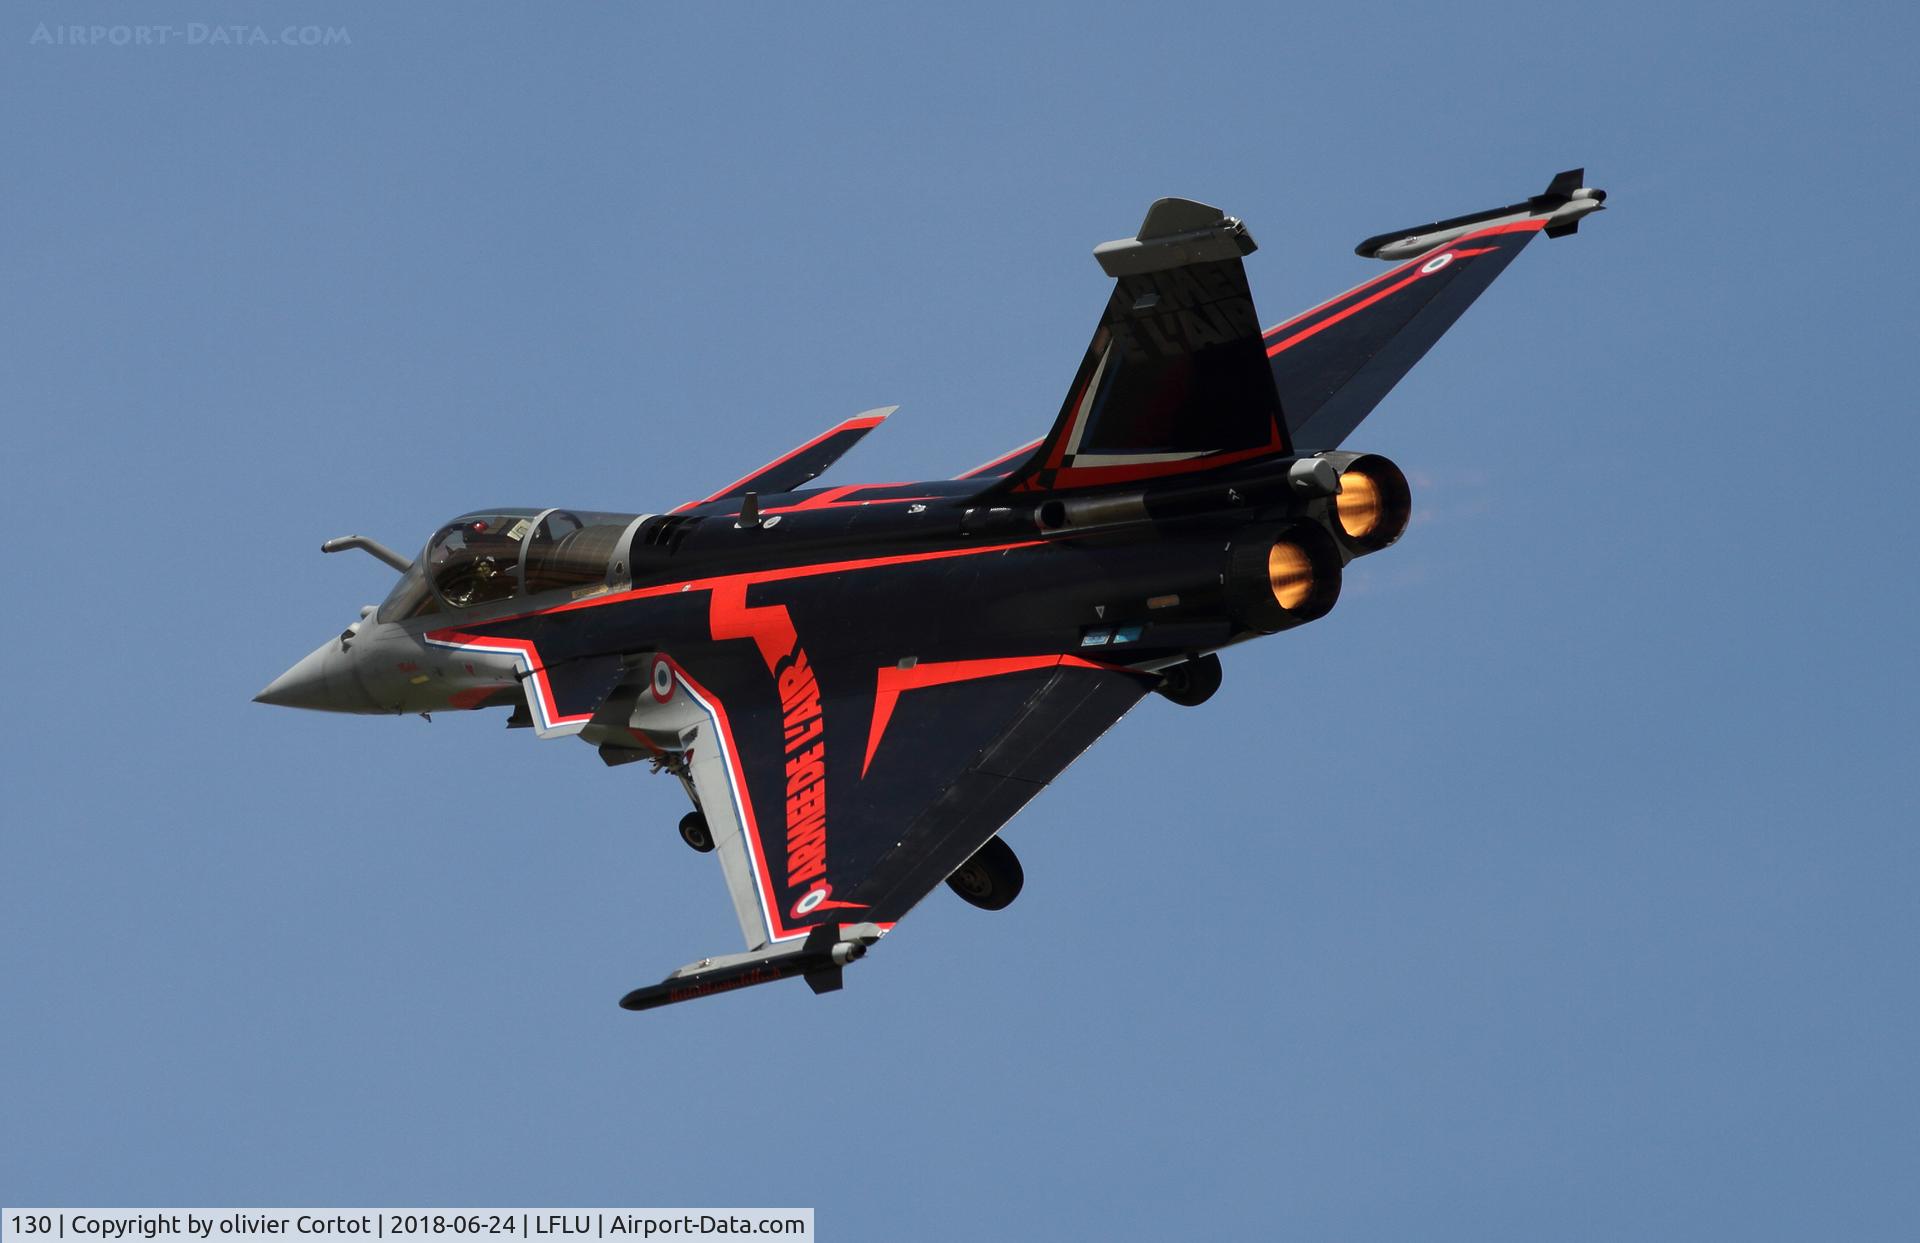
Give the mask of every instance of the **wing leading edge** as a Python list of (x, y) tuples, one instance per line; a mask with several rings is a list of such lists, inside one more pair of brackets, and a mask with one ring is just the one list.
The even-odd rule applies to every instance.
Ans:
[(743, 496), (749, 492), (776, 494), (796, 491), (821, 474), (871, 431), (897, 410), (898, 406), (888, 406), (867, 411), (844, 421), (725, 487), (699, 500), (686, 502), (672, 511), (678, 513), (702, 505)]
[(1267, 455), (1317, 453), (1336, 448), (1538, 232), (1554, 238), (1574, 233), (1585, 216), (1603, 208), (1605, 192), (1584, 186), (1583, 168), (1557, 173), (1543, 192), (1528, 200), (1369, 238), (1356, 249), (1362, 255), (1404, 264), (1260, 334), (1241, 258), (1256, 248), (1240, 221), (1189, 199), (1161, 199), (1152, 206), (1136, 238), (1103, 244), (1094, 253), (1116, 285), (1054, 425), (1032, 452), (1008, 454), (960, 477), (998, 481), (995, 491), (1032, 492), (1112, 485), (1203, 471)]
[(690, 762), (695, 791), (712, 830), (749, 948), (795, 939), (824, 923), (853, 919), (889, 927), (966, 860), (1153, 686), (1152, 676), (1055, 655), (880, 667), (845, 656), (814, 661), (797, 648), (762, 668), (714, 659), (709, 670), (679, 667), (682, 682), (708, 718)]
[(1561, 236), (1576, 231), (1581, 218), (1600, 209), (1606, 194), (1583, 186), (1584, 169), (1559, 173), (1543, 193), (1523, 202), (1369, 238), (1355, 248), (1361, 256), (1405, 261), (1394, 269), (1264, 332), (1263, 341), (1295, 451), (1304, 454), (1336, 449), (1536, 235)]
[(760, 607), (754, 634), (716, 626), (716, 639), (753, 638), (763, 659), (744, 661), (718, 646), (688, 662), (673, 662), (678, 687), (700, 711), (690, 755), (691, 782), (712, 833), (749, 953), (685, 967), (656, 988), (693, 996), (716, 965), (736, 974), (712, 981), (711, 991), (800, 974), (814, 981), (841, 934), (824, 940), (823, 929), (843, 928), (846, 943), (877, 939), (978, 850), (1156, 683), (1155, 677), (1070, 656), (1044, 655), (879, 666), (851, 653), (812, 656)]

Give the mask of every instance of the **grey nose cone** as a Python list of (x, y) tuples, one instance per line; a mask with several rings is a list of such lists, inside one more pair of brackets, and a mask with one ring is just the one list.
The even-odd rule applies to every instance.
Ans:
[(349, 658), (341, 649), (338, 639), (330, 639), (273, 681), (253, 698), (258, 703), (323, 711), (362, 713), (376, 710), (350, 667)]

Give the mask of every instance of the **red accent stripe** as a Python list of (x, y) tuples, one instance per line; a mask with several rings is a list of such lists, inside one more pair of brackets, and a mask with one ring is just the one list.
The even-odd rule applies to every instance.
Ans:
[[(756, 583), (782, 581), (831, 573), (851, 572), (953, 557), (991, 554), (1038, 546), (1045, 541), (1036, 540), (974, 548), (964, 548), (859, 560), (815, 564), (689, 580), (576, 601), (480, 622), (489, 626), (522, 619), (695, 590), (730, 592), (737, 586), (743, 611), (745, 590)], [(530, 668), (534, 694), (540, 695), (550, 727), (591, 720), (591, 712), (561, 718), (536, 644), (531, 640), (476, 634), (450, 627), (426, 632), (427, 640), (454, 644), (505, 647), (519, 652)], [(752, 632), (743, 632), (740, 637), (756, 637)], [(767, 648), (761, 643), (763, 659)]]
[(724, 753), (744, 821), (742, 827), (754, 844), (753, 861), (759, 882), (762, 910), (773, 940), (785, 939), (798, 934), (787, 928), (769, 872), (763, 838), (759, 831), (752, 796), (723, 702), (691, 677), (675, 662), (671, 662), (677, 677), (711, 707), (716, 724), (725, 737)]
[(1268, 347), (1267, 353), (1270, 358), (1367, 308), (1418, 281), (1426, 274), (1416, 270), (1413, 274), (1355, 303), (1338, 313), (1330, 316), (1307, 328)]
[[(779, 907), (779, 895), (772, 883), (764, 839), (759, 829), (752, 795), (723, 701), (687, 674), (684, 669), (668, 658), (676, 676), (712, 708), (714, 719), (725, 740), (723, 750), (731, 774), (733, 790), (738, 792), (743, 819), (743, 829), (753, 843), (753, 861), (758, 881), (763, 915), (767, 921), (772, 941), (792, 939), (812, 931), (819, 924), (787, 925), (786, 912)], [(892, 929), (894, 922), (878, 923), (883, 932)], [(854, 904), (837, 904), (850, 907)]]
[[(1483, 238), (1522, 232), (1533, 232), (1543, 230), (1548, 223), (1544, 217), (1516, 221), (1463, 235), (1446, 244), (1450, 246), (1457, 246), (1463, 242), (1478, 240)], [(1442, 249), (1437, 246), (1433, 250)]]
[(709, 590), (737, 581), (746, 586), (844, 572), (853, 572), (955, 557), (985, 555), (1038, 546), (1045, 541), (1030, 540), (975, 548), (960, 548), (855, 560), (820, 563), (687, 580), (558, 604), (547, 608), (490, 620), (488, 625), (533, 616), (543, 616), (638, 599), (698, 590)]
[(1301, 312), (1283, 322), (1265, 330), (1262, 334), (1263, 338), (1271, 337), (1287, 328), (1378, 284), (1391, 278), (1413, 265), (1409, 263), (1388, 270), (1377, 276)]
[(993, 658), (917, 664), (907, 669), (884, 665), (877, 672), (875, 698), (868, 742), (863, 763), (862, 778), (866, 775), (901, 693), (910, 690), (980, 679), (1028, 670), (1066, 666), (1093, 668), (1106, 667), (1078, 657), (1057, 655)]
[[(779, 512), (830, 508), (843, 498), (868, 486), (888, 486), (886, 485), (844, 485), (827, 489), (792, 506), (784, 507)], [(765, 512), (777, 512), (770, 510)]]
[(1085, 384), (1079, 385), (1071, 392), (1065, 408), (1066, 418), (1057, 428), (1058, 433), (1048, 447), (1043, 469), (1055, 469), (1059, 467), (1064, 456), (1066, 445), (1071, 438), (1080, 417), (1080, 408), (1094, 379), (1102, 374), (1100, 364), (1096, 362), (1089, 372)]
[[(1469, 233), (1433, 247), (1403, 264), (1300, 313), (1263, 332), (1263, 339), (1270, 338), (1324, 310), (1396, 276), (1413, 269), (1441, 251), (1480, 239), (1512, 233), (1537, 231), (1545, 227), (1545, 219), (1527, 219)], [(1268, 352), (1270, 357), (1278, 351), (1271, 347)]]
[(629, 727), (627, 732), (637, 741), (656, 756), (664, 757), (666, 753), (640, 730)]
[(550, 728), (590, 720), (592, 712), (561, 716), (546, 670), (535, 645), (531, 640), (473, 634), (449, 628), (430, 632), (425, 636), (430, 640), (469, 646), (481, 645), (503, 647), (517, 651), (528, 666), (533, 693), (538, 696), (543, 707), (542, 713)]
[(786, 605), (747, 606), (745, 599), (748, 584), (737, 580), (715, 586), (710, 595), (710, 623), (712, 638), (716, 641), (749, 638), (754, 641), (769, 672), (777, 670), (778, 663), (793, 652), (797, 644), (797, 633)]
[(910, 485), (886, 483), (843, 486), (826, 489), (815, 495), (793, 505), (764, 508), (760, 511), (763, 517), (794, 512), (828, 510), (879, 505), (902, 504), (943, 499), (927, 495), (858, 499), (851, 494), (877, 489)]
[(1024, 455), (1030, 454), (1044, 442), (1045, 436), (1035, 439), (955, 477), (955, 481), (974, 478), (1002, 466), (1008, 465)]
[(942, 499), (931, 495), (862, 499), (857, 498), (826, 500), (816, 497), (792, 506), (765, 509), (760, 512), (770, 515), (799, 511), (824, 510), (924, 502)]
[[(1032, 541), (807, 565), (690, 580), (584, 600), (488, 621), (487, 625), (635, 599), (695, 590), (711, 590), (710, 621), (716, 638), (737, 637), (720, 631), (738, 628), (738, 637), (753, 638), (768, 666), (791, 650), (792, 643), (771, 657), (768, 649), (793, 633), (791, 619), (784, 606), (746, 606), (745, 591), (754, 584), (958, 557), (1002, 553), (1041, 545), (1045, 541)], [(668, 659), (678, 677), (712, 707), (717, 727), (724, 734), (726, 758), (742, 808), (743, 828), (751, 837), (763, 911), (774, 941), (801, 936), (817, 925), (788, 926), (768, 871), (766, 847), (757, 823), (752, 798), (723, 702), (687, 674), (684, 668)], [(450, 628), (429, 632), (428, 639), (508, 647), (524, 653), (546, 704), (555, 704), (533, 641), (478, 635)], [(1096, 668), (1104, 667), (1075, 657), (1054, 657), (1047, 660)], [(557, 720), (548, 714), (553, 724), (590, 719), (591, 713)], [(893, 928), (893, 922), (879, 923), (883, 931)]]
[[(983, 547), (950, 549), (856, 560), (820, 563), (685, 580), (563, 603), (475, 623), (489, 626), (535, 617), (696, 590), (708, 590), (737, 580), (748, 586), (761, 582), (773, 582), (843, 572), (852, 572), (954, 557), (985, 555), (1039, 546), (1046, 541), (1029, 540)], [(468, 634), (450, 628), (428, 632), (426, 638), (489, 643), (525, 642)]]
[[(1217, 453), (1172, 461), (1088, 467), (1068, 466), (1058, 471), (1050, 488), (1055, 490), (1076, 487), (1102, 486), (1204, 471), (1286, 451), (1287, 446), (1276, 430), (1267, 445), (1236, 451)], [(1019, 490), (1041, 490), (1030, 481)]]
[(862, 416), (848, 419), (742, 477), (726, 487), (698, 501), (685, 502), (670, 512), (677, 513), (705, 504), (716, 502), (744, 489), (746, 485), (782, 464), (846, 432), (871, 428), (883, 422), (886, 416)]

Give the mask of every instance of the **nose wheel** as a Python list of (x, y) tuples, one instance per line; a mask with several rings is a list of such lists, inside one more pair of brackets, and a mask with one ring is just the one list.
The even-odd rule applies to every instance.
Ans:
[(712, 852), (715, 848), (715, 842), (705, 816), (697, 811), (683, 815), (678, 827), (680, 835), (687, 845), (696, 851), (703, 853)]
[(1001, 910), (1010, 905), (1022, 890), (1024, 879), (1023, 870), (1013, 850), (996, 836), (983, 845), (969, 860), (948, 877), (947, 885), (969, 904), (985, 910)]

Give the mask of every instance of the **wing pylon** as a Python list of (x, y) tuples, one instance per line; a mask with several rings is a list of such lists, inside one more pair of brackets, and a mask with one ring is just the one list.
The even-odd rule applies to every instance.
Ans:
[(703, 959), (682, 967), (657, 984), (634, 989), (621, 999), (620, 1007), (632, 1011), (641, 1011), (797, 976), (803, 977), (816, 994), (841, 989), (843, 968), (861, 957), (883, 933), (875, 924), (830, 925), (817, 926), (802, 943), (770, 947), (746, 953)]

